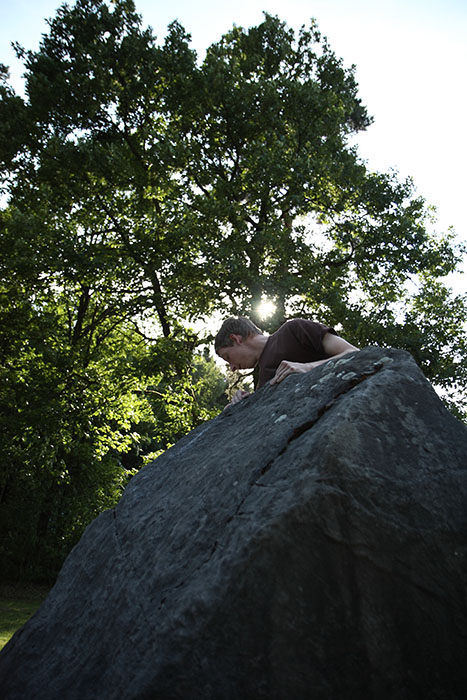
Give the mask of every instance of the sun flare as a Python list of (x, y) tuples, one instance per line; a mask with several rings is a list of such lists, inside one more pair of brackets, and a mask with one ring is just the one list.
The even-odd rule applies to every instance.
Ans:
[(276, 305), (270, 300), (263, 298), (258, 308), (258, 314), (261, 319), (265, 319), (269, 317), (274, 313), (276, 309)]

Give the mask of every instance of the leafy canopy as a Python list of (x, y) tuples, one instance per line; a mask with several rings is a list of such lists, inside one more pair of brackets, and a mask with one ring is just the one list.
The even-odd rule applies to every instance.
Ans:
[(134, 470), (222, 408), (227, 381), (202, 349), (209, 338), (189, 328), (218, 312), (249, 315), (260, 325), (258, 306), (263, 297), (274, 301), (276, 310), (265, 325), (272, 332), (287, 318), (301, 314), (334, 325), (353, 343), (391, 345), (408, 349), (460, 416), (466, 407), (459, 392), (466, 379), (465, 298), (454, 297), (441, 281), (460, 261), (451, 233), (435, 234), (428, 209), (409, 181), (400, 182), (395, 173), (372, 173), (351, 143), (353, 134), (370, 127), (372, 121), (361, 102), (353, 68), (346, 68), (313, 22), (295, 33), (276, 17), (265, 14), (262, 24), (246, 30), (236, 26), (208, 49), (205, 59), (199, 63), (184, 29), (174, 21), (161, 42), (142, 23), (131, 0), (79, 0), (58, 9), (37, 51), (16, 48), (25, 65), (26, 99), (17, 96), (9, 85), (7, 67), (0, 67), (0, 185), (8, 200), (0, 214), (1, 376), (0, 396), (4, 462), (0, 486), (1, 553), (9, 575), (50, 578), (91, 517), (114, 504)]

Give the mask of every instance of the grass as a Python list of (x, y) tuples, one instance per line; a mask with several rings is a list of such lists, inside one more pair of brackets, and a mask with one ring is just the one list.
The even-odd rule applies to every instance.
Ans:
[(32, 615), (36, 611), (46, 596), (49, 589), (41, 586), (25, 586), (21, 587), (13, 586), (2, 586), (0, 589), (0, 651), (13, 635)]

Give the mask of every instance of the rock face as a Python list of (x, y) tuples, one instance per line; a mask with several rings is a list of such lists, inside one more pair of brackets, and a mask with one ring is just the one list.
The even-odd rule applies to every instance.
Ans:
[(5, 699), (38, 700), (368, 700), (441, 699), (462, 700), (467, 690), (467, 429), (446, 411), (410, 356), (403, 351), (370, 348), (328, 363), (304, 375), (292, 375), (277, 387), (267, 387), (198, 428), (132, 479), (116, 509), (102, 514), (92, 523), (66, 561), (54, 588), (35, 616), (12, 639), (0, 657), (0, 696)]

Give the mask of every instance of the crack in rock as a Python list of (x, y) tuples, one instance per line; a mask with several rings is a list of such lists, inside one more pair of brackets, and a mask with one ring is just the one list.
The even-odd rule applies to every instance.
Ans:
[(295, 428), (284, 446), (273, 459), (270, 460), (261, 470), (261, 476), (268, 472), (277, 458), (283, 455), (288, 448), (289, 444), (298, 438), (307, 431), (311, 429), (322, 417), (327, 411), (331, 409), (340, 398), (358, 385), (365, 381), (370, 377), (378, 373), (384, 366), (384, 362), (379, 362), (374, 365), (373, 370), (364, 373), (358, 376), (356, 375), (343, 390), (337, 393), (332, 399), (318, 410), (316, 417), (300, 425)]

